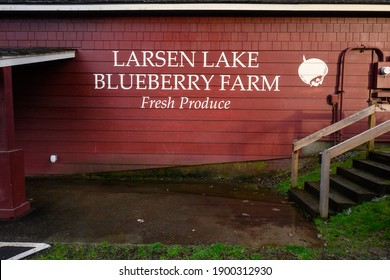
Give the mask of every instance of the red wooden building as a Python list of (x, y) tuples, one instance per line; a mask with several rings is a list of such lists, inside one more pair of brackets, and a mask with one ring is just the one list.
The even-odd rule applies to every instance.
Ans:
[[(385, 0), (304, 1), (292, 0), (203, 1), (61, 0), (35, 1), (0, 0), (0, 74), (0, 138), (1, 188), (21, 179), (23, 174), (61, 174), (141, 169), (175, 166), (290, 158), (292, 140), (302, 137), (366, 107), (369, 99), (389, 103), (388, 80), (377, 85), (376, 70), (390, 66), (390, 7)], [(343, 132), (342, 137), (347, 138), (367, 128), (364, 122)], [(24, 204), (25, 198), (22, 194), (13, 205), (0, 207), (14, 210)], [(377, 122), (390, 118), (385, 113)], [(384, 135), (380, 140), (389, 141), (390, 135)]]

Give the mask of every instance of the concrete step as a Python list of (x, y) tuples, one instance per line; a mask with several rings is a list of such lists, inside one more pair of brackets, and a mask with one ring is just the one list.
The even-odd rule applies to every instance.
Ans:
[(363, 187), (380, 195), (389, 194), (390, 192), (390, 180), (385, 180), (387, 179), (372, 174), (368, 172), (352, 167), (348, 168), (344, 167), (337, 167), (337, 174), (352, 181), (357, 184)]
[(369, 155), (369, 159), (380, 162), (385, 164), (390, 165), (390, 152), (370, 152)]
[[(329, 195), (329, 207), (337, 212), (340, 212), (353, 206), (357, 203), (342, 193), (334, 189), (330, 188)], [(320, 182), (308, 181), (306, 182), (305, 183), (305, 190), (313, 195), (318, 198), (320, 197)]]
[(352, 199), (354, 201), (358, 203), (371, 200), (378, 195), (376, 193), (365, 188), (360, 185), (338, 175), (331, 175), (330, 178), (330, 185), (331, 189), (337, 190), (339, 192), (344, 194), (348, 197)]
[(387, 164), (380, 162), (368, 159), (363, 159), (365, 160), (354, 160), (353, 163), (353, 167), (366, 171), (386, 179), (390, 179), (390, 164)]

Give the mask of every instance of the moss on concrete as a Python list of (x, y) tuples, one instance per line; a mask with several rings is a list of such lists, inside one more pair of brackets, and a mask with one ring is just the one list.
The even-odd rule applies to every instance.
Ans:
[(249, 181), (256, 180), (259, 178), (269, 177), (289, 172), (290, 164), (290, 159), (279, 159), (281, 160), (258, 161), (211, 164), (200, 165), (158, 168), (142, 170), (124, 171), (103, 173), (93, 174), (93, 176), (104, 178), (114, 178), (141, 179), (186, 180), (234, 180)]

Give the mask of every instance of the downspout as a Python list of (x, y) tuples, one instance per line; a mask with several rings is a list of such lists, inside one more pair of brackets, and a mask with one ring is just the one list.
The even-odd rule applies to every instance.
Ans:
[[(343, 99), (345, 91), (344, 90), (345, 67), (346, 59), (347, 54), (353, 51), (359, 51), (362, 53), (368, 50), (376, 53), (379, 62), (384, 61), (384, 56), (383, 51), (376, 47), (367, 47), (363, 45), (359, 47), (348, 48), (342, 51), (339, 56), (338, 63), (338, 74), (337, 72), (338, 77), (336, 87), (336, 93), (338, 97), (338, 103), (334, 106), (332, 114), (332, 121), (335, 122), (340, 121), (343, 117)], [(341, 142), (341, 134), (339, 130), (338, 132), (334, 134), (334, 142), (337, 143)], [(373, 63), (373, 55), (370, 62)]]

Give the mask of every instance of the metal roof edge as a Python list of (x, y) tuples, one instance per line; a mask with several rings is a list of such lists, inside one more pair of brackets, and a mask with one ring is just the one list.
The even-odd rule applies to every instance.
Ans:
[(0, 56), (0, 67), (5, 67), (21, 65), (28, 64), (44, 62), (64, 59), (75, 58), (76, 54), (76, 50), (60, 50), (56, 52), (50, 52), (19, 54), (8, 55)]
[(83, 12), (138, 11), (258, 11), (303, 12), (364, 12), (390, 12), (390, 5), (376, 4), (270, 4), (248, 3), (172, 3), (156, 4), (139, 3), (135, 4), (87, 4), (59, 5), (19, 4), (0, 4), (0, 12)]

